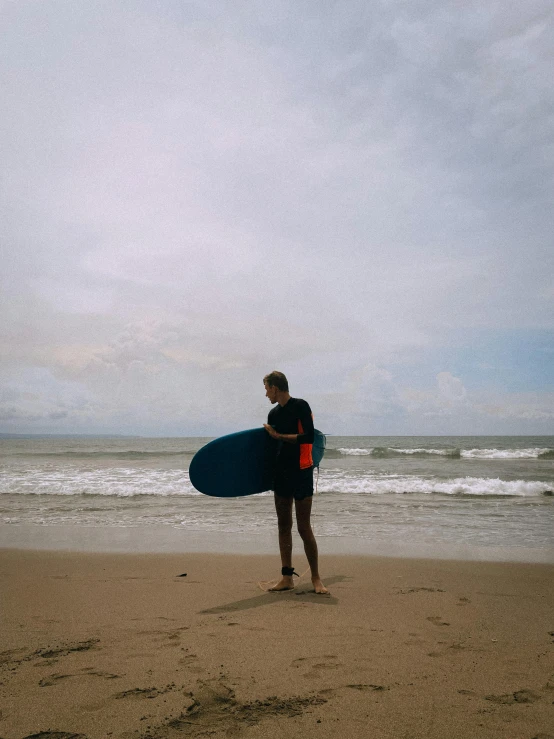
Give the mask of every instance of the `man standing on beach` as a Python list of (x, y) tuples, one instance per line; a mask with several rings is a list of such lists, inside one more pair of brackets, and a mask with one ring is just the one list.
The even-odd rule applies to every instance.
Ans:
[(310, 407), (305, 400), (290, 397), (288, 382), (284, 374), (278, 371), (274, 371), (263, 378), (266, 396), (272, 404), (278, 405), (269, 412), (268, 423), (263, 426), (272, 437), (282, 442), (277, 458), (274, 486), (274, 496), (278, 521), (279, 543), (282, 565), (282, 578), (270, 591), (285, 591), (293, 588), (292, 545), (292, 507), (294, 498), (298, 532), (303, 540), (305, 552), (311, 571), (311, 578), (316, 593), (323, 594), (328, 592), (321, 580), (318, 569), (318, 552), (317, 545), (310, 522), (313, 494), (313, 471), (312, 448), (314, 437), (313, 418)]

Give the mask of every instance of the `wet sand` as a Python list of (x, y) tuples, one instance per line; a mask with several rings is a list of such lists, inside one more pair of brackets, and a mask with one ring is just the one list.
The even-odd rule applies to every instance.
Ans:
[[(0, 552), (2, 602), (0, 738), (9, 739), (37, 736), (44, 739), (222, 737), (342, 737), (461, 739), (488, 737), (527, 739), (554, 737), (554, 565), (332, 556), (322, 558), (323, 578), (332, 594), (320, 597), (311, 592), (307, 574), (289, 594), (266, 593), (259, 584), (279, 575), (276, 556), (196, 554), (103, 554), (6, 550)], [(303, 574), (306, 564), (298, 555), (295, 568)]]

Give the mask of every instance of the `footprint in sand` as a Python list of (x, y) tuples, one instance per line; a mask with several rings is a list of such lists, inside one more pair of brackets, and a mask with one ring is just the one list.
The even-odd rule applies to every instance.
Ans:
[(444, 593), (445, 591), (439, 588), (425, 587), (408, 587), (410, 588), (399, 589), (401, 588), (396, 589), (398, 590), (397, 594), (405, 594), (421, 592), (429, 592), (433, 593), (437, 592), (440, 593)]
[(300, 663), (305, 662), (307, 658), (302, 657), (294, 660), (292, 660), (294, 661), (290, 664), (296, 667), (300, 667)]
[(26, 648), (16, 648), (18, 649), (7, 650), (0, 653), (0, 665), (11, 663), (15, 663), (18, 664), (25, 660), (29, 658)]
[(425, 639), (415, 632), (409, 632), (408, 637), (409, 635), (410, 639), (404, 642), (404, 645), (409, 646), (419, 646), (425, 643)]
[(450, 626), (450, 622), (443, 621), (441, 616), (431, 616), (426, 619), (427, 620), (437, 626)]
[(179, 689), (174, 682), (163, 687), (159, 688), (154, 686), (146, 688), (134, 688), (129, 690), (114, 694), (112, 698), (119, 699), (125, 699), (129, 698), (134, 699), (151, 699), (169, 692), (171, 692)]
[(361, 691), (383, 691), (390, 690), (390, 687), (384, 685), (376, 684), (348, 684), (344, 687)]
[(188, 630), (190, 628), (188, 627), (182, 627), (168, 631), (160, 630), (157, 629), (138, 632), (138, 636), (148, 636), (159, 637), (156, 641), (160, 648), (165, 648), (179, 646), (179, 640), (181, 636), (181, 632)]
[[(312, 664), (310, 670), (302, 675), (306, 678), (311, 679), (320, 677), (322, 671), (335, 670), (341, 667), (342, 663), (334, 661), (327, 661), (323, 662), (319, 662)], [(334, 660), (339, 659), (336, 655), (323, 655), (323, 659)]]
[(125, 691), (118, 693), (113, 696), (116, 699), (126, 699), (130, 698), (134, 699), (151, 698), (155, 698), (159, 693), (155, 686), (150, 688), (136, 688)]
[[(18, 648), (4, 651), (0, 653), (0, 666), (4, 665), (8, 666), (13, 673), (22, 663), (33, 660), (34, 662), (33, 666), (44, 667), (56, 664), (58, 657), (65, 656), (72, 651), (80, 651), (93, 648), (99, 640), (91, 640), (88, 642), (82, 642), (75, 645), (68, 645), (62, 648), (52, 649), (50, 647), (36, 650), (31, 652), (24, 648)], [(36, 659), (43, 659), (38, 663)]]
[(109, 680), (119, 678), (123, 676), (116, 674), (97, 670), (91, 666), (86, 668), (82, 668), (81, 672), (92, 676), (104, 678)]
[(203, 672), (203, 670), (198, 664), (198, 658), (196, 654), (186, 654), (178, 660), (178, 664), (186, 668), (188, 672), (198, 674)]
[(37, 649), (30, 657), (39, 657), (45, 659), (56, 658), (66, 656), (73, 652), (87, 651), (95, 648), (99, 642), (99, 639), (95, 638), (88, 640), (65, 645), (55, 648)]
[[(473, 645), (469, 642), (465, 642), (454, 642), (447, 645), (441, 652), (437, 651), (431, 652), (426, 656), (435, 657), (440, 657), (452, 654), (452, 652), (461, 652), (465, 651), (476, 652), (481, 652), (486, 651), (482, 648)], [(438, 641), (437, 645), (444, 645), (448, 642)]]
[(59, 731), (53, 731), (49, 730), (49, 731), (40, 732), (24, 737), (24, 739), (87, 739), (86, 735), (74, 733)]
[(313, 669), (336, 669), (341, 666), (341, 663), (317, 663), (313, 665)]
[(65, 674), (55, 673), (39, 680), (39, 687), (49, 687), (54, 685), (63, 680), (70, 678), (99, 677), (106, 679), (116, 679), (122, 676), (113, 673), (109, 673), (101, 671), (95, 671), (94, 668), (84, 668), (81, 672), (81, 674)]
[[(272, 719), (299, 716), (307, 709), (327, 702), (325, 698), (317, 695), (285, 697), (271, 696), (264, 699), (241, 704), (236, 698), (235, 691), (220, 678), (203, 681), (199, 680), (193, 693), (190, 693), (190, 704), (180, 716), (166, 724), (172, 731), (192, 736), (203, 736), (208, 734), (229, 735), (236, 729), (237, 721), (247, 726), (253, 727), (268, 717)], [(159, 736), (166, 736), (163, 725)]]
[(484, 696), (485, 700), (486, 700), (505, 705), (512, 705), (518, 703), (527, 704), (534, 703), (540, 700), (542, 696), (539, 695), (528, 689), (522, 689), (511, 694), (497, 695), (490, 695)]
[(56, 684), (60, 681), (70, 678), (73, 675), (59, 674), (54, 674), (40, 680), (38, 685), (41, 687), (45, 687), (52, 686)]

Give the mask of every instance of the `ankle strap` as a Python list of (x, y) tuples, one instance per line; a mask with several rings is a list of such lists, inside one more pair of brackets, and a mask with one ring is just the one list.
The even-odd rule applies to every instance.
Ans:
[(295, 572), (293, 567), (282, 567), (281, 574), (284, 576), (291, 576), (295, 575), (295, 576), (299, 577), (298, 573)]

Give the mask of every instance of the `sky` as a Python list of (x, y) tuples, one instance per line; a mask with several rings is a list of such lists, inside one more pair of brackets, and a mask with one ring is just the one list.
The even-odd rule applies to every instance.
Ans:
[(336, 435), (554, 434), (553, 250), (554, 216), (554, 12), (551, 0), (424, 0), (279, 1), (171, 0), (0, 0), (0, 289), (0, 433), (108, 433), (166, 436), (215, 435), (262, 424), (269, 409), (261, 378), (275, 368), (288, 374), (292, 396), (308, 399), (320, 430)]

